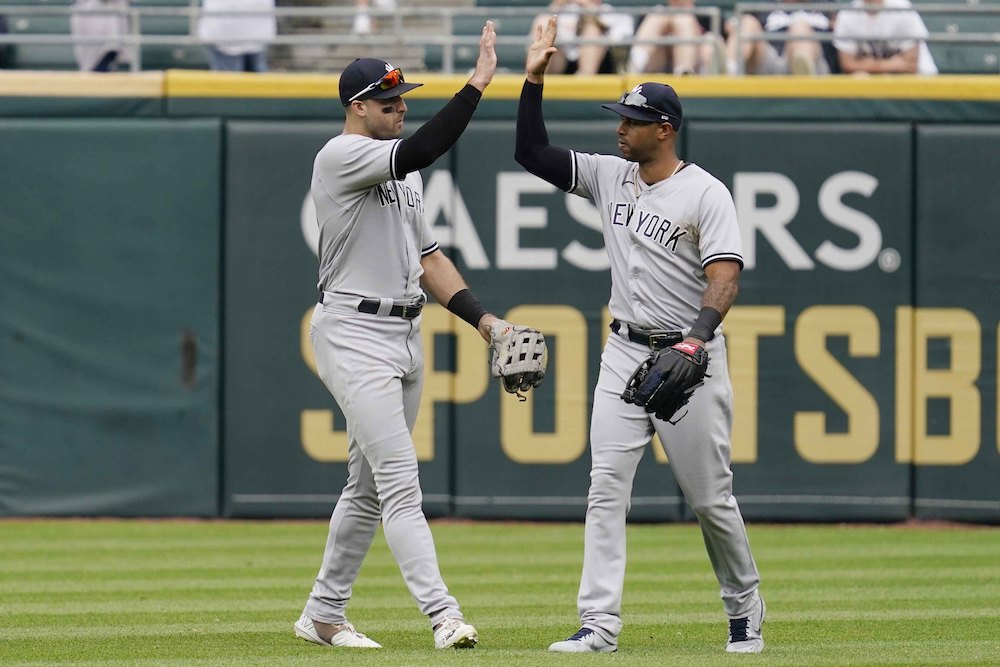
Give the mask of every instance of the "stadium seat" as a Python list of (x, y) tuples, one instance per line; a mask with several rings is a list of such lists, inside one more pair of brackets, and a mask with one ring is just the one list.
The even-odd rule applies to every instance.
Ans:
[[(523, 68), (528, 36), (534, 18), (533, 14), (521, 16), (504, 16), (494, 19), (498, 36), (506, 41), (497, 44), (498, 69), (519, 71)], [(459, 15), (454, 17), (453, 32), (454, 36), (479, 37), (485, 20), (482, 16)], [(461, 72), (474, 68), (478, 55), (477, 43), (457, 44), (454, 49), (454, 68), (456, 72)], [(440, 70), (443, 65), (444, 46), (430, 45), (425, 50), (425, 67), (430, 71)]]
[(202, 46), (176, 45), (142, 45), (142, 70), (182, 69), (209, 69), (207, 52), (206, 48)]
[(4, 6), (18, 6), (22, 7), (29, 6), (50, 7), (57, 6), (72, 6), (72, 0), (0, 0), (0, 12)]
[[(20, 44), (10, 45), (8, 66), (13, 69), (75, 70), (77, 66), (71, 43), (61, 44)], [(23, 13), (5, 11), (9, 34), (14, 35), (70, 35), (70, 14), (45, 14)], [(35, 2), (39, 6), (70, 6), (67, 1), (59, 2)]]
[[(40, 14), (3, 11), (3, 6), (24, 6), (33, 5), (41, 7), (71, 6), (71, 0), (0, 0), (0, 10), (7, 18), (8, 29), (11, 34), (70, 35), (70, 14)], [(17, 69), (74, 70), (78, 68), (71, 44), (18, 44), (10, 46), (7, 67)], [(141, 61), (142, 69), (153, 70), (175, 68), (187, 68), (206, 69), (208, 65), (206, 49), (200, 45), (169, 45), (151, 44), (142, 46)], [(141, 19), (140, 27), (143, 35), (171, 35), (188, 36), (191, 32), (189, 16), (146, 16)], [(132, 0), (132, 8), (155, 7), (189, 7), (189, 0)]]
[[(202, 45), (166, 44), (143, 44), (141, 61), (143, 70), (176, 69), (205, 69), (209, 68), (206, 48)], [(143, 35), (174, 35), (182, 37), (194, 34), (195, 30), (190, 17), (186, 15), (166, 16), (149, 15), (141, 18), (141, 31)], [(190, 6), (189, 0), (132, 0), (132, 6), (136, 8), (151, 7), (168, 7), (185, 8)]]
[[(1000, 44), (949, 43), (943, 42), (932, 42), (928, 45), (941, 74), (1000, 74)], [(935, 14), (925, 13), (921, 15), (930, 33), (962, 34), (979, 33), (1000, 34), (1000, 14), (993, 15), (953, 14)]]

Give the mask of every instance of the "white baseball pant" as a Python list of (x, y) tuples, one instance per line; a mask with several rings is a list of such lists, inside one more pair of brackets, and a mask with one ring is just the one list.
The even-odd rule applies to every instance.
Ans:
[(650, 352), (649, 348), (611, 333), (604, 350), (594, 400), (591, 428), (592, 471), (585, 528), (585, 553), (578, 603), (582, 626), (593, 629), (612, 642), (622, 630), (621, 607), (626, 561), (626, 516), (629, 510), (635, 470), (655, 430), (665, 448), (674, 476), (699, 522), (711, 562), (721, 587), (721, 595), (727, 616), (742, 617), (752, 610), (760, 577), (751, 553), (744, 522), (732, 490), (732, 473), (730, 467), (730, 435), (732, 424), (732, 393), (724, 341), (720, 335), (708, 344), (710, 378), (695, 393), (685, 409), (689, 411), (675, 426), (655, 418), (641, 407), (625, 403), (620, 397), (630, 376)]
[(429, 617), (433, 627), (447, 616), (462, 617), (457, 601), (450, 595), (441, 575), (431, 532), (423, 512), (417, 460), (411, 436), (417, 413), (423, 381), (423, 351), (419, 317), (411, 320), (356, 312), (357, 299), (325, 293), (323, 304), (318, 304), (312, 317), (310, 335), (314, 346), (319, 374), (346, 417), (349, 440), (348, 480), (332, 514), (323, 561), (304, 613), (314, 620), (334, 624), (344, 624), (353, 584), (382, 518), (386, 541), (421, 612)]

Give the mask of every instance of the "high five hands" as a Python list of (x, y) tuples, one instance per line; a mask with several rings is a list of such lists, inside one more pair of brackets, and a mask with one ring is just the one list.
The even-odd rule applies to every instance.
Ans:
[(496, 34), (493, 22), (488, 20), (484, 26), (479, 44), (479, 56), (473, 73), (468, 83), (482, 92), (491, 82), (497, 67), (497, 56), (495, 48), (496, 42)]
[(546, 21), (536, 26), (534, 40), (527, 50), (526, 69), (527, 80), (532, 83), (538, 84), (542, 83), (545, 71), (552, 56), (557, 50), (555, 46), (557, 18), (554, 14)]

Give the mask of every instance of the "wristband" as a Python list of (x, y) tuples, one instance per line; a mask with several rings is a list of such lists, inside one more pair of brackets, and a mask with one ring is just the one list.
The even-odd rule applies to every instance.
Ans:
[(707, 342), (714, 338), (714, 333), (716, 329), (722, 321), (722, 316), (720, 312), (713, 308), (704, 306), (701, 310), (697, 319), (688, 332), (688, 336), (694, 338)]
[(455, 293), (446, 306), (448, 310), (477, 329), (479, 322), (488, 312), (467, 287)]

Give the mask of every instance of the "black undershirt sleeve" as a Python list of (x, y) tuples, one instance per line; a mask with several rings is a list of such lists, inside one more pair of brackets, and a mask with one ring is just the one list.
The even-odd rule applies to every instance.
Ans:
[(516, 139), (515, 158), (526, 170), (565, 191), (569, 191), (576, 185), (573, 181), (573, 156), (571, 150), (550, 144), (544, 122), (542, 110), (542, 93), (543, 85), (531, 83), (526, 80), (523, 86), (519, 104), (516, 128)]
[(407, 174), (429, 166), (454, 145), (467, 126), (481, 97), (481, 91), (468, 84), (443, 107), (409, 137), (401, 141), (395, 155), (394, 171), (396, 178), (401, 178)]

